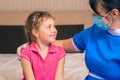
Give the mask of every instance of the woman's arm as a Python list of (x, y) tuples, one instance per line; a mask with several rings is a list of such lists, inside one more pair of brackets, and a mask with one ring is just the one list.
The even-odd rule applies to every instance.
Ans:
[(56, 72), (55, 80), (64, 80), (64, 67), (65, 57), (63, 57), (63, 58), (59, 60), (58, 65)]
[(75, 51), (77, 50), (75, 49), (72, 41), (72, 38), (68, 38), (70, 39), (61, 40), (57, 40), (52, 43), (59, 46), (60, 46), (66, 51), (70, 52)]
[(25, 76), (26, 80), (35, 80), (33, 72), (31, 65), (29, 61), (23, 58), (20, 59), (21, 63), (21, 67), (22, 65), (23, 72)]

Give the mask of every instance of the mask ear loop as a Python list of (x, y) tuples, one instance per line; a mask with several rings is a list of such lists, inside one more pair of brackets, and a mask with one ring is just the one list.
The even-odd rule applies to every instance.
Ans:
[[(111, 26), (111, 24), (117, 19), (113, 19), (112, 17), (112, 22), (108, 25)], [(118, 18), (120, 21), (120, 11), (118, 14), (119, 17)], [(112, 12), (112, 11), (111, 10), (111, 12)]]
[[(110, 11), (102, 18), (105, 18), (113, 12), (111, 11)], [(107, 25), (110, 27), (114, 21), (113, 22), (113, 18), (112, 21)]]
[(111, 11), (110, 11), (103, 17), (105, 18), (113, 12)]

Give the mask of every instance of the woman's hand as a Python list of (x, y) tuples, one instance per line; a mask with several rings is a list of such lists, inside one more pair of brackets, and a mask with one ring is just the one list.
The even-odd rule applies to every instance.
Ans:
[(21, 50), (29, 45), (28, 43), (25, 43), (21, 45), (17, 48), (17, 54), (19, 61), (20, 59)]

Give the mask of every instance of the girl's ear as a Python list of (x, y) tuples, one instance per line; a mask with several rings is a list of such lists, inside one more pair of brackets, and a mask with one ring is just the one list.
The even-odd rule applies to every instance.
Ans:
[(112, 15), (114, 19), (118, 18), (119, 14), (120, 14), (118, 9), (113, 9), (112, 11)]
[(32, 33), (36, 38), (38, 35), (38, 31), (36, 29), (32, 29)]

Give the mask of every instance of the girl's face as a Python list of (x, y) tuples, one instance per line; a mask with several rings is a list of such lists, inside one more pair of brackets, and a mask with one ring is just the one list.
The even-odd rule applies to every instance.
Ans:
[(55, 23), (53, 19), (51, 18), (47, 18), (49, 19), (44, 20), (39, 27), (37, 31), (36, 29), (35, 32), (33, 32), (36, 38), (37, 42), (40, 42), (44, 44), (48, 44), (54, 41), (55, 41), (57, 33), (57, 31), (55, 27)]

